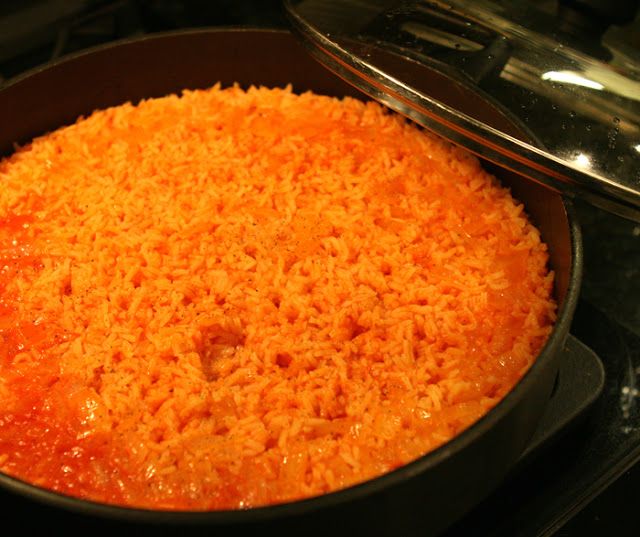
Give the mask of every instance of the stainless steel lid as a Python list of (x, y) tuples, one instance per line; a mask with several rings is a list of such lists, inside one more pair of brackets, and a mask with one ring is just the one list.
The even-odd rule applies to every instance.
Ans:
[[(562, 26), (568, 22), (522, 8), (522, 3), (479, 0), (419, 1), (359, 0), (348, 3), (340, 0), (288, 0), (285, 4), (290, 19), (312, 53), (325, 65), (379, 101), (435, 132), (504, 167), (513, 169), (570, 197), (579, 197), (617, 214), (640, 221), (640, 58), (613, 57), (596, 35), (583, 46), (565, 36)], [(505, 115), (517, 121), (529, 134), (526, 141), (503, 125), (505, 121), (475, 112), (474, 99), (491, 100)]]

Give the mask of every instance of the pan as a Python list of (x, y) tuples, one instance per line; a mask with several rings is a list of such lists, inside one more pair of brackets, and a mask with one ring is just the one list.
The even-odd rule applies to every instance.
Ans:
[[(352, 533), (412, 535), (435, 535), (453, 523), (497, 486), (517, 460), (535, 430), (551, 393), (578, 296), (582, 266), (580, 233), (569, 203), (556, 193), (510, 172), (485, 163), (487, 168), (522, 201), (549, 247), (550, 263), (556, 275), (555, 294), (559, 307), (555, 328), (531, 369), (507, 396), (483, 418), (448, 443), (409, 464), (373, 480), (322, 496), (286, 504), (234, 511), (198, 512), (169, 512), (109, 506), (56, 494), (0, 473), (0, 486), (24, 497), (85, 516), (98, 517), (120, 524), (136, 522), (141, 528), (181, 528), (181, 532), (211, 528), (301, 534)], [(11, 82), (0, 90), (0, 156), (10, 154), (14, 145), (76, 120), (94, 110), (144, 98), (157, 97), (189, 88), (209, 88), (213, 83), (276, 86), (291, 84), (296, 92), (311, 90), (322, 95), (367, 97), (315, 62), (289, 32), (246, 29), (218, 29), (159, 34), (97, 48), (39, 68)], [(508, 133), (526, 138), (528, 134), (493, 102), (476, 97), (468, 98), (452, 80), (424, 66), (418, 75), (437, 86), (440, 93), (454, 96), (461, 111), (469, 106)]]

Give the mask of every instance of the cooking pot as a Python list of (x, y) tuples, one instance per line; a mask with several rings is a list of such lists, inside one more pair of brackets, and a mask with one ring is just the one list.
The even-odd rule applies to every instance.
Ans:
[[(0, 486), (23, 496), (64, 509), (120, 521), (178, 526), (288, 532), (306, 535), (333, 532), (378, 534), (383, 533), (432, 535), (444, 529), (482, 499), (502, 481), (532, 436), (552, 390), (578, 296), (582, 263), (580, 232), (569, 203), (556, 192), (488, 163), (487, 167), (522, 201), (549, 248), (551, 268), (555, 271), (555, 296), (559, 305), (558, 318), (552, 333), (532, 367), (508, 395), (483, 418), (446, 444), (405, 466), (368, 482), (318, 497), (285, 504), (234, 511), (202, 512), (168, 512), (103, 505), (47, 491), (6, 475), (0, 475)], [(159, 34), (100, 47), (39, 68), (15, 80), (0, 90), (0, 155), (9, 155), (15, 143), (21, 144), (38, 135), (70, 123), (96, 109), (177, 92), (185, 88), (206, 88), (219, 81), (224, 87), (235, 82), (245, 85), (283, 86), (290, 83), (296, 92), (311, 90), (324, 95), (366, 97), (312, 59), (289, 32), (245, 29), (221, 29)], [(506, 132), (526, 138), (530, 136), (495, 103), (466, 95), (454, 81), (423, 65), (419, 74), (441, 92), (456, 96), (460, 111), (470, 106)]]

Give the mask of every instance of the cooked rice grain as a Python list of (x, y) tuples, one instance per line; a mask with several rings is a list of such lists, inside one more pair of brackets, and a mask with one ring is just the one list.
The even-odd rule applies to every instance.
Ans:
[(1, 282), (0, 331), (5, 344), (0, 355), (0, 460), (2, 471), (59, 491), (104, 502), (166, 509), (223, 509), (271, 504), (324, 493), (380, 475), (440, 446), (482, 416), (506, 394), (528, 368), (550, 332), (555, 310), (546, 249), (521, 207), (469, 154), (425, 133), (376, 104), (266, 88), (215, 88), (110, 108), (37, 139), (0, 163), (0, 246), (6, 265)]

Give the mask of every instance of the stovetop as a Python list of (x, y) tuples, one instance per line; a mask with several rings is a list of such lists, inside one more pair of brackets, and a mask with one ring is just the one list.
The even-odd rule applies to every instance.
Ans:
[[(446, 537), (475, 536), (497, 537), (510, 536), (535, 537), (555, 534), (565, 537), (597, 535), (635, 535), (635, 500), (640, 490), (640, 420), (638, 377), (640, 370), (640, 226), (578, 202), (577, 210), (584, 234), (585, 272), (582, 292), (571, 333), (596, 354), (571, 339), (566, 362), (572, 371), (561, 373), (559, 388), (568, 388), (570, 393), (554, 398), (571, 402), (562, 408), (572, 408), (569, 417), (576, 418), (558, 434), (557, 420), (548, 418), (534, 442), (539, 444), (496, 492), (446, 533)], [(5, 0), (0, 5), (0, 81), (65, 54), (124, 37), (185, 27), (245, 25), (271, 27), (287, 27), (277, 0), (193, 0), (186, 2), (172, 0)], [(44, 520), (51, 530), (67, 527), (98, 533), (103, 522), (80, 518), (0, 493), (0, 511), (7, 525), (16, 521), (25, 532), (41, 529)], [(617, 57), (629, 58), (629, 54), (640, 47), (640, 31), (614, 28), (610, 35)], [(555, 2), (544, 0), (537, 3), (544, 9), (552, 9)], [(604, 379), (598, 365), (604, 366)]]

